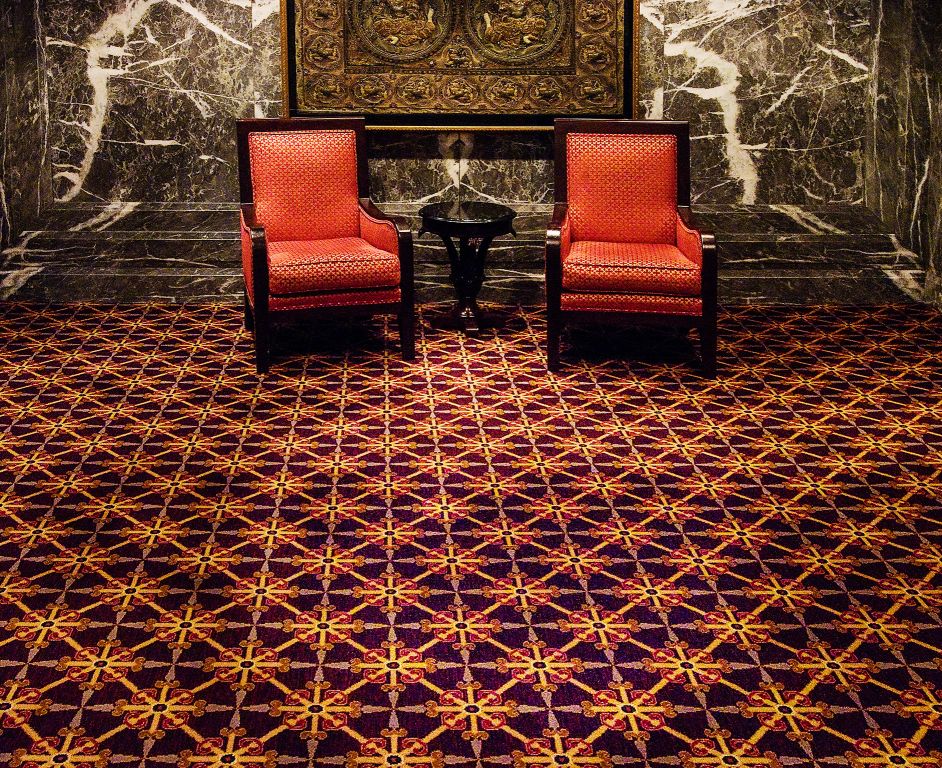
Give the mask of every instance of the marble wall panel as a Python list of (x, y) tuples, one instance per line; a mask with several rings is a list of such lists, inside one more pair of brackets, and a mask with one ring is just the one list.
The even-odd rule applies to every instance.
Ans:
[(942, 112), (942, 66), (937, 53), (942, 42), (942, 5), (936, 0), (873, 0), (872, 26), (876, 41), (868, 132), (867, 202), (899, 237), (902, 243), (920, 254), (928, 270), (927, 294), (942, 301), (942, 242), (940, 218), (942, 214)]
[(52, 181), (54, 201), (119, 201), (198, 202), (230, 200), (235, 186), (234, 118), (277, 110), (281, 92), (278, 70), (278, 0), (233, 3), (225, 0), (100, 0), (78, 3), (67, 0), (50, 0), (43, 4), (47, 38)]
[(942, 308), (942, 58), (938, 55), (942, 47), (942, 5), (936, 0), (920, 0), (915, 22), (927, 31), (925, 51), (926, 55), (927, 85), (930, 122), (929, 137), (929, 165), (924, 174), (923, 194), (925, 199), (922, 231), (923, 253), (928, 266), (926, 292), (930, 300)]
[(440, 134), (432, 132), (405, 132), (384, 131), (368, 133), (368, 152), (370, 159), (371, 195), (376, 202), (410, 210), (426, 203), (457, 199), (464, 165), (466, 151), (458, 133)]
[(463, 161), (461, 179), (462, 199), (477, 199), (504, 202), (518, 208), (527, 205), (553, 205), (553, 141), (551, 132), (531, 133), (508, 132), (503, 134), (469, 133), (460, 136)]
[(251, 0), (251, 29), (249, 40), (253, 52), (252, 61), (252, 99), (255, 117), (278, 117), (282, 110), (281, 34), (280, 0)]
[(865, 107), (871, 70), (870, 0), (660, 0), (660, 18), (664, 31), (663, 117), (691, 120), (694, 143), (696, 199), (709, 202), (790, 203), (817, 206), (863, 200), (863, 151), (867, 116)]
[(867, 172), (867, 202), (900, 237), (906, 245), (921, 251), (922, 218), (920, 209), (925, 201), (919, 189), (932, 162), (929, 154), (928, 73), (925, 66), (927, 41), (924, 32), (915, 23), (914, 0), (873, 0), (873, 28), (877, 43), (873, 65), (874, 77), (872, 87)]
[(635, 99), (638, 110), (637, 116), (643, 118), (659, 118), (663, 116), (664, 74), (664, 55), (665, 31), (663, 17), (663, 0), (641, 0), (639, 7), (640, 28), (636, 37), (639, 45), (637, 82), (638, 92)]
[[(280, 107), (279, 0), (49, 0), (41, 4), (49, 53), (50, 159), (54, 198), (59, 201), (209, 202), (235, 199), (231, 121), (239, 115), (275, 115)], [(643, 115), (692, 120), (695, 137), (695, 194), (699, 202), (762, 202), (817, 205), (862, 198), (862, 147), (866, 129), (865, 100), (871, 69), (872, 38), (867, 0), (641, 0), (639, 100)], [(463, 138), (450, 134), (418, 137), (406, 134), (376, 139), (375, 190), (379, 199), (393, 202), (442, 196), (450, 186), (474, 196), (537, 203), (551, 198), (551, 153), (546, 136), (534, 134)]]
[(44, 47), (41, 42), (41, 0), (9, 0), (0, 6), (0, 60), (4, 77), (0, 86), (0, 249), (9, 245), (19, 232), (33, 225), (40, 213), (45, 186), (45, 167), (46, 99), (44, 93)]

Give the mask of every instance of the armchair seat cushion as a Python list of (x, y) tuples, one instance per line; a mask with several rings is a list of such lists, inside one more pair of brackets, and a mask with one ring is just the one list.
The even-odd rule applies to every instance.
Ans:
[(371, 289), (396, 289), (400, 283), (400, 266), (398, 256), (375, 247), (358, 237), (345, 237), (333, 239), (269, 242), (270, 288), (271, 296), (290, 296), (303, 294)]
[(701, 292), (701, 266), (690, 260), (676, 246), (657, 243), (626, 243), (587, 241), (575, 241), (562, 264), (562, 287), (564, 291), (583, 293), (597, 293), (656, 294), (676, 296), (699, 296)]

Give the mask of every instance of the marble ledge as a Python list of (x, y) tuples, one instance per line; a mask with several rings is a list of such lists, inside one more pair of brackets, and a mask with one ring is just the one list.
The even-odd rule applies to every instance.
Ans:
[[(184, 272), (160, 269), (133, 272), (93, 271), (79, 275), (59, 273), (29, 266), (19, 270), (0, 270), (0, 299), (38, 303), (87, 302), (118, 303), (162, 302), (172, 303), (205, 302), (240, 303), (244, 282), (239, 270)], [(824, 303), (866, 306), (890, 303), (911, 303), (921, 301), (923, 275), (919, 270), (864, 269), (860, 270), (797, 271), (793, 270), (728, 270), (719, 275), (720, 302), (731, 305), (754, 304), (802, 305)], [(496, 266), (489, 270), (481, 296), (482, 300), (508, 305), (545, 303), (542, 270)], [(417, 299), (422, 303), (455, 300), (445, 265), (425, 264), (416, 270)]]

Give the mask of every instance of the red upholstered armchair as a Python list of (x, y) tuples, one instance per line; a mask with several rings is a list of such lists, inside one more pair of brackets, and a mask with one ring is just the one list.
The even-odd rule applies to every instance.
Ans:
[(370, 202), (364, 123), (363, 119), (242, 119), (237, 125), (240, 172), (242, 255), (245, 284), (245, 324), (255, 332), (256, 363), (259, 373), (268, 369), (271, 316), (309, 310), (398, 314), (403, 359), (414, 359), (414, 302), (412, 232), (400, 228)]
[(694, 224), (690, 208), (690, 153), (689, 126), (686, 122), (560, 119), (555, 122), (555, 207), (546, 245), (546, 287), (548, 307), (548, 369), (558, 371), (560, 336), (564, 322), (581, 318), (608, 319), (621, 316), (639, 323), (657, 322), (699, 328), (703, 367), (708, 376), (716, 375), (717, 256), (714, 237)]

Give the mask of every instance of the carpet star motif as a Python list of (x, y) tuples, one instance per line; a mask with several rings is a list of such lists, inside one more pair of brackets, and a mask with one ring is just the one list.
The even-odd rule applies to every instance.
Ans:
[(287, 672), (290, 667), (290, 659), (280, 657), (275, 649), (263, 647), (262, 641), (253, 641), (243, 640), (237, 648), (222, 649), (217, 658), (206, 660), (203, 665), (203, 672), (213, 672), (218, 680), (228, 683), (233, 691), (251, 691), (256, 687), (256, 683), (269, 681), (275, 678), (277, 674)]
[(690, 598), (690, 590), (683, 586), (677, 586), (674, 582), (645, 574), (638, 577), (624, 580), (614, 587), (613, 592), (616, 596), (624, 598), (634, 605), (643, 605), (648, 607), (652, 612), (667, 611), (682, 605)]
[(308, 682), (304, 689), (293, 691), (282, 701), (273, 701), (270, 706), (269, 714), (274, 717), (282, 717), (284, 725), (291, 730), (299, 730), (302, 738), (322, 740), (327, 738), (327, 731), (335, 731), (346, 727), (350, 719), (359, 717), (361, 713), (361, 704), (357, 701), (350, 701), (348, 695), (342, 691), (331, 689), (331, 684), (326, 682)]
[(879, 671), (877, 665), (869, 659), (859, 659), (855, 653), (846, 649), (832, 648), (829, 644), (819, 641), (810, 643), (807, 648), (799, 651), (794, 659), (789, 660), (789, 665), (794, 672), (804, 672), (818, 682), (834, 684), (839, 691), (848, 692), (860, 690), (862, 685), (871, 681)]
[(318, 610), (299, 613), (295, 619), (286, 619), (283, 626), (284, 631), (293, 633), (295, 638), (302, 643), (306, 643), (314, 650), (331, 650), (335, 644), (344, 643), (351, 639), (354, 633), (362, 632), (365, 625), (361, 619), (353, 619), (350, 613), (336, 610), (333, 605), (322, 605)]
[(110, 750), (102, 750), (95, 738), (86, 735), (83, 728), (61, 728), (55, 736), (43, 738), (33, 742), (29, 749), (19, 749), (14, 752), (10, 765), (14, 768), (103, 768), (108, 765), (111, 754)]
[(51, 603), (45, 610), (30, 611), (19, 618), (11, 618), (4, 627), (18, 640), (23, 642), (27, 648), (44, 648), (52, 642), (65, 640), (78, 631), (86, 629), (90, 621), (87, 617), (83, 617), (76, 611)]
[(812, 732), (820, 730), (825, 727), (825, 719), (834, 716), (828, 705), (820, 702), (812, 703), (809, 697), (799, 692), (785, 690), (782, 683), (764, 683), (760, 690), (750, 692), (746, 701), (737, 702), (744, 717), (755, 717), (765, 726), (774, 731), (785, 731), (790, 739), (801, 741), (808, 741), (812, 739)]
[(509, 672), (515, 680), (531, 685), (537, 691), (556, 691), (560, 685), (574, 679), (574, 673), (584, 672), (584, 666), (579, 658), (571, 658), (561, 650), (547, 647), (544, 641), (526, 641), (523, 648), (510, 650), (507, 658), (501, 657), (496, 660), (497, 671), (505, 674)]
[(477, 644), (488, 640), (502, 628), (499, 620), (488, 618), (483, 612), (470, 610), (467, 605), (457, 604), (453, 609), (436, 612), (431, 619), (423, 619), (421, 623), (422, 632), (432, 632), (438, 640), (449, 643), (454, 650), (473, 650)]
[(581, 642), (592, 642), (597, 649), (613, 649), (630, 639), (632, 633), (638, 630), (638, 622), (633, 619), (626, 619), (619, 613), (586, 604), (582, 610), (571, 612), (567, 618), (558, 620), (560, 631), (571, 633)]
[(507, 724), (509, 718), (518, 717), (517, 703), (512, 700), (504, 700), (501, 694), (490, 690), (482, 690), (479, 681), (459, 683), (457, 690), (448, 690), (440, 694), (438, 702), (430, 701), (426, 703), (426, 712), (429, 717), (440, 717), (445, 727), (452, 730), (461, 731), (463, 739), (482, 741), (488, 739), (488, 731), (499, 730)]
[(418, 683), (424, 679), (426, 675), (436, 671), (437, 665), (435, 659), (423, 657), (422, 653), (416, 649), (406, 648), (403, 642), (384, 641), (379, 649), (368, 650), (361, 659), (355, 659), (351, 662), (350, 669), (355, 674), (362, 674), (365, 680), (371, 683), (380, 683), (383, 691), (403, 691), (406, 686)]
[(622, 732), (626, 738), (637, 741), (646, 741), (650, 739), (650, 732), (664, 727), (667, 719), (676, 717), (674, 706), (669, 702), (658, 701), (653, 693), (642, 690), (634, 690), (631, 683), (609, 683), (609, 689), (597, 692), (592, 701), (582, 702), (584, 712), (587, 716), (598, 717), (604, 725), (616, 731)]
[(724, 675), (732, 672), (732, 668), (726, 659), (714, 659), (712, 653), (702, 649), (693, 649), (684, 641), (668, 641), (663, 648), (653, 650), (651, 657), (643, 659), (643, 664), (646, 671), (656, 673), (669, 682), (682, 684), (686, 691), (707, 691), (712, 686), (723, 681)]
[(43, 697), (42, 691), (31, 686), (27, 679), (21, 680), (9, 680), (0, 687), (0, 728), (8, 729), (17, 728), (27, 724), (34, 715), (40, 716), (47, 713), (53, 701)]
[(73, 655), (61, 658), (56, 667), (58, 671), (66, 673), (67, 679), (79, 683), (79, 690), (100, 690), (108, 683), (124, 680), (130, 673), (142, 671), (145, 661), (144, 657), (135, 654), (132, 648), (122, 647), (119, 641), (100, 640), (96, 646), (77, 649)]
[(186, 725), (192, 717), (198, 717), (203, 714), (206, 702), (196, 698), (192, 691), (179, 688), (179, 681), (159, 681), (154, 688), (143, 689), (134, 693), (130, 700), (121, 699), (116, 702), (112, 714), (116, 716), (122, 716), (125, 726), (138, 731), (141, 739), (159, 739), (165, 736), (167, 730), (179, 729)]

